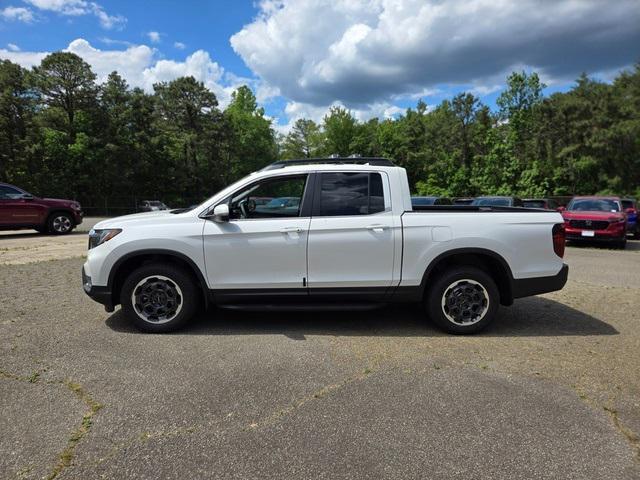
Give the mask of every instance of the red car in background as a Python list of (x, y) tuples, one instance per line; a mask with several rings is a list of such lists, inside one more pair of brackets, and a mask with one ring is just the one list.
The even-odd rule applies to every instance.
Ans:
[(83, 213), (79, 203), (71, 200), (43, 198), (37, 197), (17, 187), (4, 183), (0, 183), (0, 230), (29, 229), (34, 229), (42, 233), (63, 234), (70, 233), (83, 219)]
[(565, 223), (566, 240), (583, 241), (603, 241), (610, 242), (621, 249), (626, 247), (626, 226), (627, 218), (623, 210), (620, 198), (614, 197), (583, 196), (573, 198), (562, 212)]

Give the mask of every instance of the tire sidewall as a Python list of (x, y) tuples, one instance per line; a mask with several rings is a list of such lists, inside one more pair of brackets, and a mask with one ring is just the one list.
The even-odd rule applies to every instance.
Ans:
[[(71, 233), (76, 226), (72, 215), (66, 212), (55, 212), (51, 214), (47, 222), (47, 228), (50, 233), (56, 235), (65, 235)], [(71, 226), (68, 231), (64, 232), (59, 232), (54, 229), (53, 223), (55, 219), (62, 216), (67, 217), (71, 223)]]
[[(462, 266), (452, 268), (437, 276), (428, 290), (425, 300), (425, 305), (428, 316), (434, 323), (442, 329), (450, 333), (457, 334), (468, 334), (477, 332), (487, 327), (494, 319), (500, 303), (500, 297), (498, 289), (494, 281), (488, 274), (476, 267), (466, 267)], [(471, 325), (459, 325), (449, 320), (445, 315), (442, 309), (442, 297), (449, 286), (454, 282), (463, 279), (471, 279), (481, 284), (486, 290), (489, 296), (489, 307), (483, 319), (478, 322)]]
[[(141, 267), (132, 272), (126, 279), (120, 292), (120, 302), (125, 316), (140, 330), (153, 333), (162, 333), (174, 331), (184, 326), (193, 316), (196, 312), (199, 304), (199, 297), (197, 288), (190, 275), (181, 268), (169, 265), (149, 264)], [(131, 300), (132, 293), (138, 283), (145, 278), (154, 275), (165, 276), (178, 285), (182, 293), (182, 308), (176, 317), (165, 323), (158, 324), (144, 320), (136, 312)]]

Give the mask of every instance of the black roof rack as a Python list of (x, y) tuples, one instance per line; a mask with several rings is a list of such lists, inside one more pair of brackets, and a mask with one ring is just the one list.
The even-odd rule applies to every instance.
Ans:
[(388, 159), (376, 157), (355, 157), (337, 157), (315, 158), (288, 160), (284, 160), (275, 162), (262, 169), (263, 171), (283, 168), (289, 166), (316, 164), (354, 164), (361, 165), (384, 166), (396, 166), (393, 162)]

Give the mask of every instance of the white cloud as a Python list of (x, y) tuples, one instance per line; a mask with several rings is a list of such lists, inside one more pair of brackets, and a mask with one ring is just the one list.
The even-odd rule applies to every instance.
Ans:
[[(221, 106), (225, 107), (230, 101), (232, 92), (241, 85), (247, 83), (241, 78), (229, 74), (216, 62), (212, 60), (208, 52), (199, 50), (191, 54), (183, 61), (158, 59), (158, 52), (153, 48), (146, 45), (132, 45), (123, 50), (104, 50), (96, 48), (84, 39), (77, 39), (72, 41), (65, 50), (76, 54), (90, 64), (97, 77), (99, 83), (104, 82), (112, 71), (117, 71), (133, 87), (139, 87), (148, 92), (153, 92), (153, 84), (174, 79), (183, 76), (191, 76), (204, 83), (206, 87), (215, 93)], [(13, 51), (9, 49), (0, 49), (0, 59), (8, 59), (25, 67), (29, 68), (39, 64), (43, 58), (51, 52), (39, 52)]]
[(17, 45), (13, 43), (8, 43), (7, 46), (8, 49), (13, 52), (16, 52), (20, 51), (20, 47)]
[(174, 42), (174, 48), (181, 50), (183, 50), (187, 47), (186, 46), (184, 43), (180, 42)]
[(559, 0), (552, 2), (533, 0), (339, 0), (267, 0), (260, 3), (260, 14), (231, 38), (232, 47), (260, 79), (294, 102), (327, 105), (338, 100), (354, 108), (386, 102), (399, 97), (420, 96), (423, 91), (442, 85), (472, 85), (480, 91), (490, 91), (496, 84), (493, 78), (498, 75), (503, 79), (517, 65), (532, 67), (551, 78), (574, 78), (582, 71), (595, 72), (620, 68), (635, 61), (640, 40), (640, 9), (636, 0), (620, 0), (603, 7), (600, 0)]
[(161, 35), (159, 32), (155, 31), (148, 31), (146, 35), (152, 43), (159, 43), (161, 39)]
[(126, 22), (126, 18), (120, 15), (109, 15), (100, 4), (91, 1), (83, 0), (23, 0), (41, 10), (54, 12), (66, 16), (72, 16), (93, 15), (97, 17), (102, 27), (106, 29), (110, 29), (123, 26)]
[(32, 11), (28, 8), (20, 7), (8, 6), (0, 11), (0, 17), (6, 20), (13, 21), (20, 21), (26, 23), (30, 23), (34, 21), (34, 16)]

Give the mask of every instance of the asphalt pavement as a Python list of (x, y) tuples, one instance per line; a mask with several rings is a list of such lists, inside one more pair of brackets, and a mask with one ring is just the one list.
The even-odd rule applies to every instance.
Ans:
[[(516, 301), (514, 307), (501, 308), (498, 319), (484, 334), (468, 337), (449, 336), (435, 329), (416, 306), (393, 307), (371, 312), (308, 313), (206, 312), (184, 331), (166, 335), (138, 334), (118, 311), (109, 314), (82, 293), (79, 276), (85, 239), (58, 259), (0, 266), (0, 478), (119, 479), (253, 478), (526, 479), (640, 479), (640, 339), (638, 314), (640, 250), (636, 241), (625, 251), (596, 248), (567, 248), (570, 280), (564, 291)], [(0, 251), (15, 251), (16, 235), (0, 239)]]

